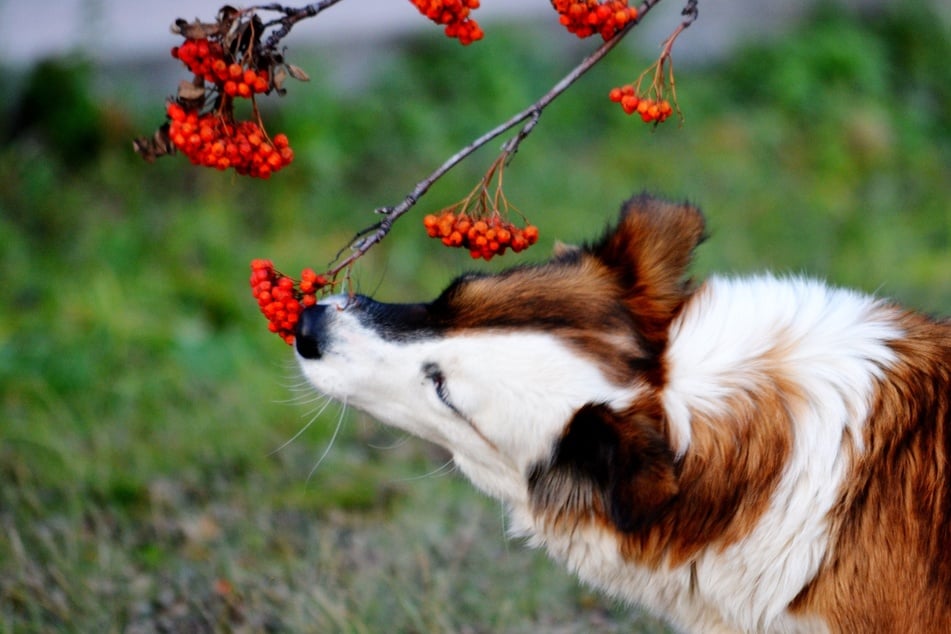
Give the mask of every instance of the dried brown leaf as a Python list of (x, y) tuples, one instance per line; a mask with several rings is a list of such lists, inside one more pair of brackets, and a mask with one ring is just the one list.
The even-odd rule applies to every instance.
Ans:
[(309, 81), (309, 76), (304, 70), (297, 66), (292, 64), (286, 64), (284, 65), (291, 77), (297, 80), (302, 81)]
[(177, 94), (179, 99), (191, 102), (203, 100), (205, 95), (205, 88), (203, 83), (199, 84), (186, 80), (182, 80), (179, 84)]
[(183, 37), (193, 39), (201, 39), (220, 33), (220, 26), (216, 23), (203, 23), (197, 20), (193, 22), (188, 22), (181, 18), (176, 20), (170, 29), (173, 33), (182, 35)]
[(287, 77), (287, 71), (283, 66), (279, 66), (273, 73), (272, 83), (278, 94), (283, 95), (285, 91), (283, 87)]
[(167, 123), (156, 130), (152, 138), (143, 137), (139, 137), (133, 140), (133, 149), (137, 153), (145, 160), (150, 163), (154, 162), (156, 158), (176, 152), (174, 146), (171, 142), (168, 133), (168, 125)]

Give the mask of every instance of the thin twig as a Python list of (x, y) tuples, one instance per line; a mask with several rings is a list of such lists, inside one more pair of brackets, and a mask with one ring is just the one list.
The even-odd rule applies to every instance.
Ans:
[(664, 63), (667, 63), (670, 88), (674, 103), (681, 120), (683, 119), (683, 115), (679, 107), (676, 95), (676, 87), (671, 54), (674, 43), (681, 33), (693, 24), (699, 18), (698, 0), (688, 0), (681, 13), (685, 17), (682, 21), (662, 45), (662, 52), (659, 59), (654, 85), (656, 86), (663, 71)]
[(695, 22), (699, 15), (698, 4), (698, 0), (689, 0), (681, 13), (685, 18), (665, 41), (662, 46), (661, 59), (669, 59), (675, 41), (681, 33)]
[(283, 17), (264, 24), (265, 29), (280, 24), (282, 27), (272, 32), (265, 44), (265, 49), (270, 49), (276, 46), (290, 31), (294, 24), (304, 19), (313, 17), (341, 0), (322, 0), (299, 8), (291, 8), (275, 3), (250, 7), (247, 11), (269, 11), (283, 13)]
[[(436, 181), (471, 154), (507, 131), (524, 122), (518, 133), (503, 145), (503, 151), (510, 158), (516, 152), (521, 141), (529, 135), (537, 123), (543, 110), (602, 59), (637, 25), (648, 12), (663, 0), (645, 0), (638, 8), (638, 18), (627, 25), (582, 61), (538, 100), (506, 121), (493, 128), (474, 140), (450, 157), (431, 174), (419, 182), (411, 192), (397, 206), (377, 208), (376, 213), (383, 214), (383, 218), (377, 223), (359, 232), (350, 245), (351, 253), (327, 272), (334, 277), (341, 271), (351, 265), (388, 234), (396, 220), (409, 211)], [(688, 0), (688, 6), (696, 4), (696, 0)]]

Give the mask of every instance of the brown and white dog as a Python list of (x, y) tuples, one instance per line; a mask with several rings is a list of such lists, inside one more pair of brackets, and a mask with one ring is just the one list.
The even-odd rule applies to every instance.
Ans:
[(684, 278), (692, 253), (704, 234), (704, 219), (695, 208), (640, 195), (626, 203), (617, 226), (589, 247), (560, 249), (549, 262), (492, 275), (463, 275), (430, 304), (382, 304), (362, 296), (329, 298), (303, 312), (295, 345), (304, 376), (321, 392), (450, 450), (459, 469), (481, 490), (505, 502), (516, 534), (528, 537), (591, 584), (667, 618), (678, 629), (695, 632), (951, 632), (951, 322), (932, 320), (872, 297), (806, 279), (760, 276), (741, 279), (714, 277), (695, 287)]

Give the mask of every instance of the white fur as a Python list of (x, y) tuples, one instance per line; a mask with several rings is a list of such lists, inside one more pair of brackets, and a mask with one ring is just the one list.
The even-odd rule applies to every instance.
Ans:
[[(706, 549), (689, 565), (655, 571), (622, 561), (614, 535), (590, 524), (553, 534), (530, 513), (526, 476), (529, 465), (549, 456), (575, 409), (589, 402), (606, 402), (619, 409), (634, 399), (641, 387), (613, 385), (593, 362), (545, 332), (475, 333), (407, 342), (386, 342), (344, 310), (333, 314), (330, 342), (320, 361), (300, 360), (305, 375), (319, 390), (355, 406), (386, 422), (449, 448), (461, 470), (481, 489), (504, 500), (510, 509), (514, 533), (543, 546), (586, 581), (671, 618), (677, 627), (699, 632), (822, 632), (823, 624), (787, 614), (786, 607), (815, 574), (828, 548), (826, 519), (846, 468), (841, 450), (845, 434), (859, 452), (873, 381), (895, 358), (887, 343), (901, 335), (888, 310), (872, 298), (801, 279), (782, 280), (766, 276), (740, 280), (712, 278), (697, 292), (672, 325), (666, 359), (669, 380), (661, 397), (670, 423), (673, 448), (681, 455), (690, 450), (695, 413), (702, 412), (728, 424), (727, 403), (751, 391), (775, 389), (771, 376), (799, 386), (787, 398), (795, 429), (791, 458), (769, 508), (752, 534), (723, 550)], [(437, 363), (445, 374), (449, 398), (457, 413), (439, 398), (421, 369), (427, 363)]]

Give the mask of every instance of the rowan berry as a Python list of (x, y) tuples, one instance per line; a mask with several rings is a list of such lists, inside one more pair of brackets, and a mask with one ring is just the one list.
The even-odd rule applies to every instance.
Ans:
[(628, 24), (637, 20), (638, 12), (636, 8), (628, 6), (628, 0), (609, 0), (605, 1), (593, 0), (551, 0), (553, 7), (559, 14), (559, 22), (570, 32), (581, 38), (586, 38), (596, 33), (601, 35), (604, 40), (609, 40)]
[(482, 39), (484, 33), (476, 21), (469, 17), (472, 10), (480, 7), (480, 0), (410, 0), (419, 11), (419, 12), (437, 24), (445, 26), (444, 33), (449, 37), (457, 39), (465, 46), (475, 41)]
[(608, 96), (610, 100), (619, 103), (625, 113), (629, 115), (637, 113), (645, 123), (660, 123), (666, 120), (673, 112), (673, 108), (667, 99), (656, 99), (638, 96), (633, 85), (628, 84), (620, 87), (616, 87), (610, 90)]
[(294, 344), (294, 328), (304, 307), (316, 304), (317, 293), (328, 285), (327, 278), (308, 268), (302, 271), (300, 283), (298, 283), (276, 270), (270, 260), (256, 259), (251, 261), (251, 271), (250, 282), (252, 294), (257, 301), (261, 312), (267, 318), (269, 330), (277, 334), (288, 344)]
[[(168, 126), (164, 135), (171, 146), (185, 154), (193, 164), (222, 169), (233, 168), (236, 172), (262, 178), (267, 178), (293, 161), (294, 154), (286, 135), (278, 134), (272, 142), (260, 124), (260, 115), (254, 100), (256, 94), (269, 92), (272, 87), (271, 67), (277, 62), (262, 54), (254, 46), (230, 40), (229, 35), (205, 30), (212, 34), (201, 38), (185, 37), (181, 44), (171, 48), (171, 55), (182, 62), (196, 77), (194, 82), (179, 89), (179, 98), (167, 104)], [(234, 103), (235, 98), (249, 98), (252, 102), (254, 121), (235, 121)], [(169, 153), (167, 146), (158, 149), (155, 142), (136, 148), (147, 158)], [(304, 72), (299, 70), (291, 73), (296, 78), (306, 79)], [(474, 0), (455, 0), (467, 4)], [(201, 86), (202, 80), (212, 86)]]
[(184, 43), (171, 49), (172, 56), (182, 61), (191, 72), (209, 82), (214, 83), (217, 78), (218, 61), (223, 61), (224, 51), (219, 43), (210, 41), (206, 38), (197, 39), (187, 38)]
[(472, 258), (490, 260), (496, 255), (503, 255), (508, 248), (519, 252), (538, 241), (538, 229), (531, 225), (519, 228), (496, 212), (484, 218), (472, 218), (466, 213), (455, 214), (448, 208), (439, 214), (429, 214), (424, 217), (423, 224), (428, 235), (433, 238), (438, 238), (446, 246), (468, 249)]
[(185, 121), (186, 113), (183, 107), (176, 103), (173, 102), (168, 104), (167, 109), (168, 117), (172, 120), (180, 123)]
[(169, 138), (175, 147), (182, 152), (195, 164), (221, 169), (234, 168), (236, 172), (260, 178), (267, 178), (290, 163), (295, 157), (285, 134), (280, 134), (275, 138), (280, 138), (280, 150), (275, 153), (276, 141), (273, 145), (265, 141), (266, 135), (257, 123), (252, 121), (233, 122), (214, 112), (201, 114), (196, 110), (185, 110), (179, 103), (171, 102), (166, 106), (169, 119)]

